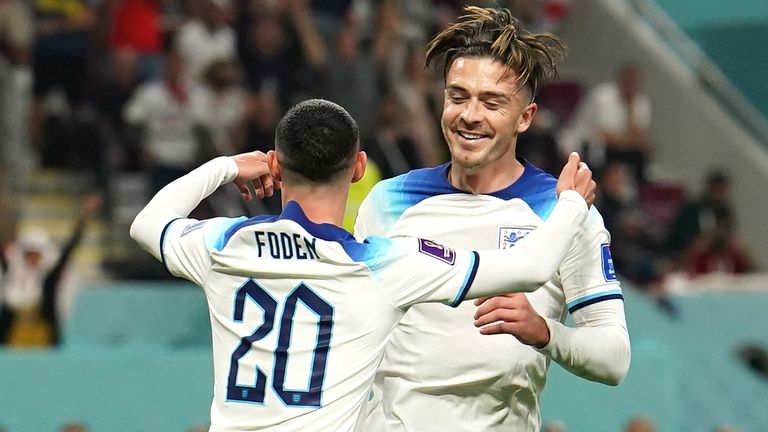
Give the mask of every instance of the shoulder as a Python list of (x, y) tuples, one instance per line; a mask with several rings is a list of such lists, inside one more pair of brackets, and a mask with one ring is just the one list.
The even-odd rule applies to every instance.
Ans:
[(491, 195), (506, 200), (519, 199), (525, 202), (540, 218), (545, 220), (548, 218), (557, 202), (557, 195), (556, 191), (557, 179), (550, 174), (530, 163), (526, 161), (524, 163), (525, 169), (522, 176), (511, 185), (506, 188)]
[(391, 222), (396, 220), (409, 208), (414, 206), (428, 198), (444, 194), (461, 193), (450, 185), (447, 180), (448, 163), (434, 167), (414, 170), (396, 177), (380, 181), (373, 187), (361, 206), (360, 217), (372, 217)]

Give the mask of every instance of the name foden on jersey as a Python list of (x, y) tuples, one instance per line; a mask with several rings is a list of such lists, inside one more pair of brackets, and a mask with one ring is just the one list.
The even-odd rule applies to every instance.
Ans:
[(319, 258), (315, 246), (316, 238), (310, 240), (296, 233), (274, 232), (255, 231), (255, 236), (257, 248), (258, 256), (261, 257), (267, 254), (275, 259), (295, 259), (299, 260)]

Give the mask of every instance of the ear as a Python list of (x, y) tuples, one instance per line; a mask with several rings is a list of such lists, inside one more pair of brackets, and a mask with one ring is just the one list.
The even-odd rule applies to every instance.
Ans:
[(534, 117), (537, 110), (537, 103), (531, 103), (526, 107), (519, 117), (518, 121), (517, 132), (522, 133), (528, 130), (532, 122)]
[(352, 179), (352, 183), (359, 181), (364, 176), (367, 163), (367, 154), (363, 151), (359, 151), (356, 158), (354, 165), (354, 171)]
[(270, 174), (273, 180), (280, 182), (282, 181), (280, 165), (278, 160), (278, 156), (275, 150), (271, 150), (267, 152), (267, 162)]

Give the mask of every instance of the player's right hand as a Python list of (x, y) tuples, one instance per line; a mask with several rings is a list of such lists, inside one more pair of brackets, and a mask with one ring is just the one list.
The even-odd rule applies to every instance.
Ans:
[(575, 190), (584, 197), (588, 206), (592, 205), (596, 197), (596, 183), (592, 178), (592, 173), (586, 163), (580, 161), (580, 157), (577, 152), (572, 152), (558, 179), (557, 186), (557, 195), (566, 190)]
[(253, 151), (232, 156), (238, 167), (238, 175), (233, 181), (242, 195), (244, 200), (249, 201), (253, 198), (248, 185), (252, 186), (257, 197), (261, 199), (272, 196), (275, 188), (280, 188), (280, 183), (274, 181), (270, 174), (266, 154), (260, 151)]

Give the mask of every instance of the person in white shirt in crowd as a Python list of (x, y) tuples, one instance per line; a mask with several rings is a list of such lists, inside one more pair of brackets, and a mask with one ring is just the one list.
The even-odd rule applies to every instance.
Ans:
[(164, 70), (165, 78), (161, 81), (152, 81), (141, 85), (135, 92), (124, 108), (123, 113), (126, 123), (136, 127), (141, 136), (140, 140), (143, 163), (148, 170), (149, 189), (152, 195), (171, 181), (189, 172), (197, 163), (200, 150), (199, 141), (195, 138), (194, 128), (195, 120), (191, 107), (189, 87), (182, 78), (183, 60), (176, 52), (172, 51), (167, 54)]
[(236, 56), (236, 33), (229, 23), (230, 5), (228, 0), (201, 0), (200, 16), (191, 19), (180, 26), (177, 31), (175, 43), (175, 47), (183, 60), (183, 78), (188, 85), (197, 84), (202, 81), (204, 72), (208, 65), (215, 60), (234, 60)]
[(631, 170), (633, 179), (638, 186), (647, 182), (647, 163), (653, 152), (653, 147), (649, 137), (652, 109), (648, 96), (642, 91), (643, 75), (639, 67), (630, 63), (621, 66), (614, 80), (602, 83), (591, 90), (578, 108), (571, 124), (563, 130), (562, 139), (565, 151), (581, 151), (596, 169), (613, 162), (623, 163)]

